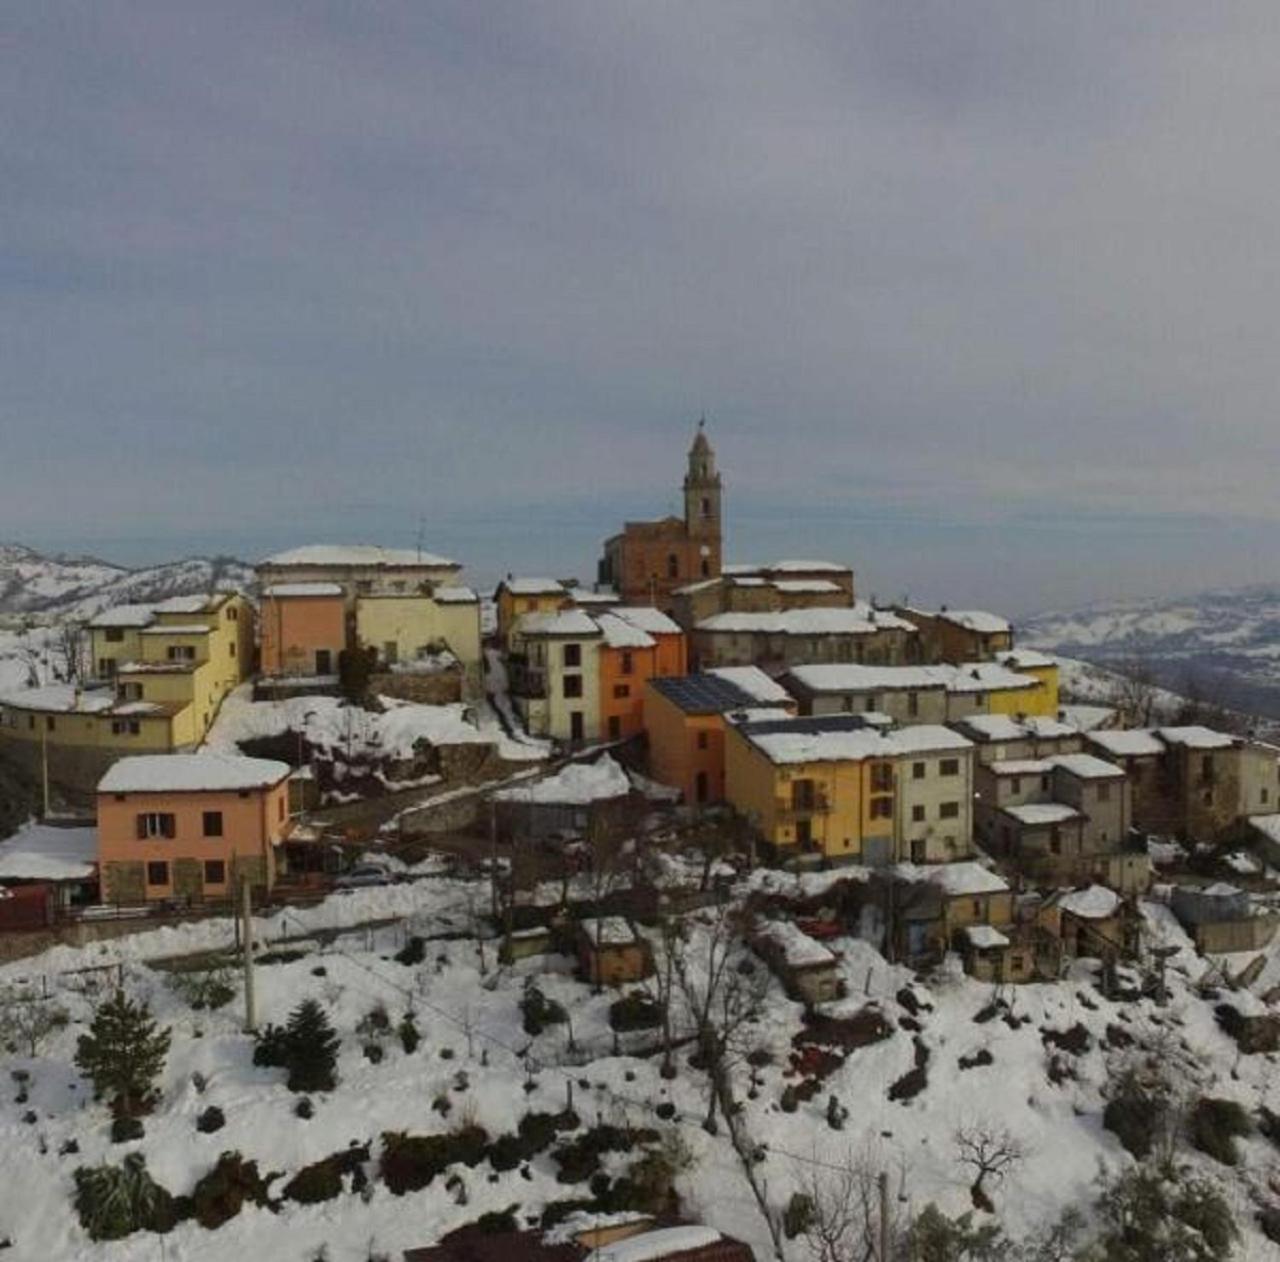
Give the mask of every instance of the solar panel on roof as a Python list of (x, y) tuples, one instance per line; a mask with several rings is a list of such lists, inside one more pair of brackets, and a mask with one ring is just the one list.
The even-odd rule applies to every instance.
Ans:
[(813, 735), (829, 732), (876, 730), (875, 725), (867, 723), (862, 716), (854, 714), (811, 716), (788, 719), (762, 720), (739, 725), (739, 730), (746, 736), (785, 733)]
[(678, 677), (664, 677), (650, 680), (654, 687), (681, 709), (689, 713), (713, 713), (754, 706), (756, 702), (747, 692), (726, 680), (714, 675), (700, 673)]

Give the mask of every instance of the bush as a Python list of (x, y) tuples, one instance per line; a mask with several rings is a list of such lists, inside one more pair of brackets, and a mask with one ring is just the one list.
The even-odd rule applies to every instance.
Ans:
[(288, 1036), (285, 1028), (269, 1024), (255, 1034), (255, 1043), (253, 1055), (253, 1065), (261, 1067), (286, 1067), (288, 1052)]
[(195, 1010), (215, 1010), (224, 1006), (234, 999), (236, 994), (233, 971), (225, 966), (211, 969), (173, 974), (170, 978), (170, 987)]
[(225, 1123), (225, 1117), (223, 1111), (216, 1106), (209, 1106), (198, 1115), (196, 1122), (196, 1129), (202, 1133), (212, 1133), (221, 1129)]
[(283, 1189), (283, 1197), (304, 1204), (312, 1204), (330, 1200), (342, 1193), (344, 1177), (351, 1177), (353, 1190), (358, 1192), (368, 1185), (363, 1166), (370, 1158), (369, 1145), (354, 1145), (347, 1149), (336, 1153), (300, 1169)]
[(792, 1193), (783, 1215), (783, 1229), (787, 1239), (794, 1239), (806, 1233), (813, 1224), (816, 1213), (816, 1207), (812, 1196), (801, 1192)]
[(405, 945), (393, 958), (402, 965), (414, 966), (422, 963), (425, 959), (426, 947), (424, 939), (416, 935), (409, 937)]
[(399, 1195), (426, 1187), (440, 1173), (452, 1164), (462, 1164), (473, 1167), (483, 1160), (488, 1150), (489, 1140), (485, 1131), (477, 1126), (467, 1126), (449, 1134), (430, 1136), (410, 1136), (403, 1132), (385, 1132), (379, 1170), (382, 1179), (394, 1194)]
[(384, 1057), (384, 1050), (380, 1043), (366, 1043), (363, 1048), (363, 1052), (365, 1056), (371, 1063), (376, 1064), (380, 1063)]
[(74, 1173), (75, 1192), (74, 1203), (82, 1226), (92, 1240), (119, 1240), (140, 1229), (166, 1233), (181, 1219), (183, 1207), (149, 1176), (142, 1153), (130, 1153), (120, 1166), (79, 1167)]
[(1239, 1163), (1239, 1153), (1234, 1139), (1250, 1134), (1253, 1129), (1247, 1112), (1236, 1102), (1218, 1098), (1202, 1097), (1196, 1102), (1189, 1119), (1190, 1138), (1193, 1146), (1223, 1164), (1233, 1166)]
[(412, 1014), (406, 1014), (399, 1025), (397, 1031), (403, 1050), (408, 1054), (414, 1053), (420, 1041), (420, 1035)]
[(1229, 1257), (1238, 1234), (1228, 1204), (1219, 1188), (1210, 1180), (1197, 1177), (1185, 1169), (1173, 1170), (1141, 1164), (1100, 1179), (1100, 1193), (1096, 1204), (1102, 1228), (1092, 1255), (1110, 1262), (1168, 1262), (1172, 1259), (1193, 1259), (1197, 1262), (1216, 1262)]
[(1003, 1262), (1011, 1251), (1009, 1242), (998, 1225), (992, 1224), (973, 1225), (973, 1211), (967, 1212), (952, 1220), (930, 1203), (920, 1214), (913, 1225), (914, 1256), (921, 1262)]
[(304, 1096), (295, 1103), (294, 1110), (295, 1116), (303, 1120), (310, 1120), (314, 1115), (314, 1105), (312, 1101), (309, 1097)]
[(332, 1090), (336, 1085), (334, 1069), (339, 1041), (319, 1004), (309, 999), (302, 1002), (291, 1014), (286, 1028), (269, 1025), (256, 1035), (253, 1062), (257, 1066), (286, 1068), (289, 1072), (288, 1084), (290, 1090), (303, 1092)]
[(638, 1144), (656, 1141), (658, 1132), (647, 1129), (630, 1129), (604, 1124), (596, 1127), (556, 1149), (551, 1155), (559, 1166), (558, 1181), (562, 1183), (582, 1183), (599, 1171), (601, 1156), (607, 1152), (631, 1152)]
[(365, 1035), (382, 1035), (390, 1030), (390, 1018), (385, 1005), (379, 1002), (362, 1018), (356, 1027), (356, 1032)]
[(111, 1128), (111, 1142), (116, 1143), (122, 1143), (142, 1138), (144, 1134), (144, 1126), (140, 1119), (133, 1117), (117, 1117), (113, 1122)]
[(256, 1161), (245, 1162), (239, 1152), (223, 1152), (214, 1167), (197, 1182), (191, 1197), (194, 1215), (202, 1227), (213, 1230), (237, 1215), (245, 1202), (261, 1206), (268, 1204), (268, 1186), (270, 1179), (265, 1180), (260, 1177)]
[(547, 998), (541, 989), (531, 981), (526, 987), (520, 1002), (524, 1031), (531, 1036), (539, 1035), (549, 1025), (565, 1023), (568, 1019), (565, 1009), (557, 1002)]
[(635, 991), (615, 1001), (610, 1007), (609, 1018), (611, 1027), (620, 1032), (655, 1028), (661, 1024), (663, 1017), (663, 1006), (650, 996), (642, 991)]

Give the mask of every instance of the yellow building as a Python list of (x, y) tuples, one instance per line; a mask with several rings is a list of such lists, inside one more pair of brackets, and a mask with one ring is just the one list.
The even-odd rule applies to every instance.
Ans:
[(936, 862), (970, 853), (972, 838), (973, 749), (971, 743), (944, 727), (923, 725), (885, 735), (867, 726), (856, 716), (816, 717), (730, 724), (725, 731), (725, 797), (767, 843), (780, 852), (822, 854), (826, 859), (882, 865), (903, 857)]
[(520, 578), (509, 576), (496, 588), (495, 595), (499, 636), (505, 648), (511, 649), (511, 637), (518, 621), (526, 614), (551, 614), (579, 603), (565, 586), (556, 580), (542, 577)]
[(449, 650), (473, 679), (478, 680), (482, 653), (478, 596), (469, 587), (440, 585), (429, 595), (370, 594), (357, 596), (355, 617), (356, 635), (359, 644), (375, 648), (381, 663), (389, 666), (421, 659), (432, 653)]
[(1029, 675), (1041, 681), (1043, 692), (1037, 703), (1043, 707), (1026, 713), (1057, 717), (1059, 704), (1060, 672), (1057, 659), (1039, 651), (1027, 649), (1016, 649), (1007, 653), (997, 654), (997, 660), (1000, 665), (1019, 674)]

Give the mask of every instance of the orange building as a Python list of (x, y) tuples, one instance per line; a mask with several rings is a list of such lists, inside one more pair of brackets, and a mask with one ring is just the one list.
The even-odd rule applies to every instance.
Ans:
[(268, 676), (329, 676), (337, 673), (339, 654), (347, 644), (346, 602), (342, 587), (335, 582), (298, 582), (277, 584), (264, 588), (260, 611), (261, 647), (261, 671)]
[(702, 804), (725, 800), (725, 733), (731, 718), (777, 717), (795, 714), (795, 703), (778, 684), (756, 667), (740, 667), (679, 677), (650, 679), (645, 688), (645, 723), (648, 734), (650, 775), (657, 781), (681, 789), (685, 802)]
[(599, 652), (600, 688), (600, 734), (610, 740), (627, 739), (645, 730), (645, 685), (648, 679), (683, 675), (687, 670), (686, 639), (679, 626), (658, 609), (639, 607), (623, 607), (595, 617), (604, 637)]
[(683, 486), (684, 518), (670, 516), (656, 521), (628, 522), (621, 533), (606, 540), (598, 571), (599, 583), (616, 590), (627, 605), (652, 605), (670, 613), (675, 589), (695, 581), (719, 577), (722, 563), (722, 482), (715, 466), (715, 456), (701, 423), (688, 455), (688, 466)]
[(210, 753), (126, 757), (116, 762), (98, 784), (97, 803), (99, 868), (103, 901), (128, 903), (173, 898), (195, 901), (230, 896), (241, 873), (247, 872), (254, 885), (270, 889), (276, 877), (275, 848), (289, 832), (288, 794), (289, 766), (281, 762)]

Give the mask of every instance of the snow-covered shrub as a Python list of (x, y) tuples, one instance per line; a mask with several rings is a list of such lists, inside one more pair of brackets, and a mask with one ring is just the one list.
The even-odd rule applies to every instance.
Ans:
[(466, 1126), (448, 1134), (428, 1136), (412, 1136), (402, 1132), (384, 1132), (379, 1171), (382, 1179), (394, 1194), (399, 1195), (425, 1187), (451, 1164), (477, 1165), (486, 1155), (489, 1143), (488, 1134), (479, 1126)]
[(1188, 1121), (1189, 1134), (1193, 1146), (1225, 1165), (1233, 1166), (1239, 1163), (1239, 1154), (1235, 1140), (1251, 1133), (1253, 1128), (1247, 1112), (1237, 1102), (1220, 1098), (1202, 1097), (1193, 1106)]
[(198, 1115), (196, 1122), (196, 1129), (202, 1133), (214, 1133), (225, 1125), (225, 1117), (223, 1111), (216, 1106), (209, 1106)]
[(405, 966), (414, 966), (422, 963), (425, 958), (425, 942), (423, 938), (417, 935), (411, 935), (404, 946), (394, 957), (396, 961)]
[(75, 1193), (74, 1204), (82, 1226), (93, 1240), (119, 1240), (138, 1230), (168, 1232), (181, 1218), (180, 1207), (173, 1196), (153, 1180), (146, 1169), (145, 1158), (141, 1153), (130, 1153), (120, 1166), (79, 1167), (74, 1173)]
[(420, 1035), (412, 1014), (407, 1013), (402, 1019), (397, 1029), (398, 1035), (403, 1049), (408, 1055), (415, 1051), (420, 1041)]
[(651, 1143), (658, 1139), (658, 1133), (651, 1129), (630, 1129), (602, 1123), (556, 1149), (552, 1155), (559, 1167), (558, 1181), (562, 1183), (577, 1183), (586, 1181), (599, 1170), (601, 1156), (608, 1152), (631, 1152), (638, 1144)]
[(256, 1161), (244, 1161), (239, 1151), (223, 1152), (214, 1167), (197, 1182), (191, 1196), (193, 1214), (202, 1227), (213, 1230), (237, 1215), (246, 1201), (256, 1205), (267, 1205), (270, 1176), (264, 1180), (259, 1174)]
[(95, 1098), (110, 1097), (112, 1110), (117, 1117), (134, 1117), (152, 1110), (158, 1098), (154, 1085), (163, 1068), (170, 1044), (170, 1031), (157, 1028), (146, 1003), (133, 1004), (120, 989), (114, 995), (97, 1008), (88, 1033), (79, 1037), (75, 1059), (77, 1067), (93, 1081)]
[(214, 1010), (224, 1006), (235, 998), (236, 993), (234, 972), (226, 966), (212, 969), (170, 974), (169, 987), (195, 1010)]
[(531, 1036), (539, 1035), (548, 1025), (561, 1024), (567, 1021), (568, 1015), (563, 1006), (554, 1000), (548, 999), (539, 986), (530, 979), (526, 986), (520, 1002), (524, 1031)]
[(144, 1127), (142, 1122), (139, 1118), (128, 1116), (121, 1116), (114, 1119), (111, 1128), (111, 1142), (116, 1143), (122, 1143), (142, 1138), (144, 1134)]
[(352, 1191), (360, 1192), (368, 1181), (363, 1167), (370, 1157), (369, 1146), (354, 1145), (300, 1169), (283, 1188), (282, 1195), (287, 1199), (306, 1204), (318, 1203), (332, 1199), (342, 1193), (344, 1176), (352, 1179)]
[(663, 1012), (663, 1005), (643, 991), (635, 991), (617, 1000), (610, 1006), (609, 1013), (610, 1026), (616, 1031), (625, 1032), (636, 1030), (654, 1028), (662, 1024)]
[(1086, 1262), (1167, 1262), (1171, 1259), (1187, 1259), (1196, 1262), (1213, 1262), (1230, 1257), (1238, 1232), (1227, 1201), (1217, 1183), (1185, 1170), (1141, 1164), (1100, 1179), (1100, 1194), (1096, 1205), (1103, 1227), (1097, 1239), (1081, 1257)]

